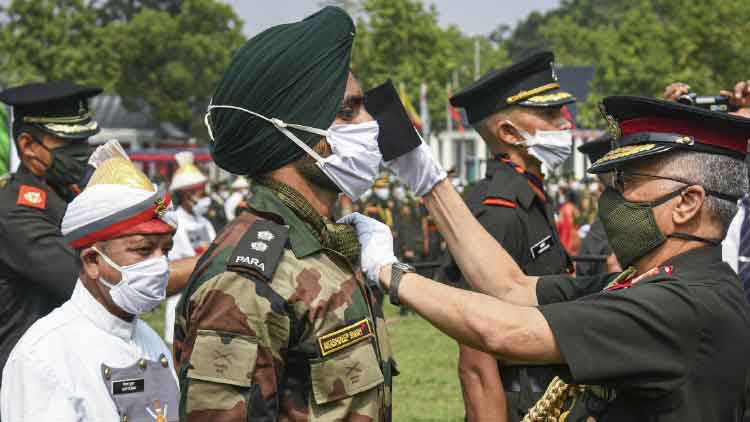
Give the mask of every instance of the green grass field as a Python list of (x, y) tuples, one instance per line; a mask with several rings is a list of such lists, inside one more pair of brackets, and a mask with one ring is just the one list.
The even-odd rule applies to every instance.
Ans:
[[(388, 329), (391, 339), (391, 344), (397, 360), (400, 374), (394, 381), (394, 394), (393, 401), (394, 421), (421, 422), (454, 422), (463, 421), (463, 406), (460, 387), (457, 376), (456, 365), (458, 349), (457, 344), (418, 316), (399, 317), (397, 308), (386, 304), (385, 314), (388, 319)], [(164, 319), (164, 310), (163, 306), (143, 317), (158, 333), (163, 333)]]

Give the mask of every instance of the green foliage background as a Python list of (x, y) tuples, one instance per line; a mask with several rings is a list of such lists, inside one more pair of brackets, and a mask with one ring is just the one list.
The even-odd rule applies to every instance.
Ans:
[[(448, 84), (455, 81), (454, 93), (474, 80), (475, 41), (480, 44), (481, 74), (544, 48), (554, 49), (559, 65), (584, 65), (596, 68), (590, 99), (579, 108), (579, 120), (590, 128), (601, 125), (595, 105), (603, 96), (616, 94), (659, 95), (667, 84), (677, 80), (687, 82), (696, 92), (711, 94), (749, 77), (750, 55), (744, 53), (750, 12), (746, 0), (631, 0), (562, 0), (560, 6), (544, 13), (533, 12), (515, 26), (499, 25), (490, 35), (468, 36), (460, 27), (440, 27), (436, 8), (427, 0), (323, 0), (320, 5), (333, 4), (346, 8), (355, 18), (358, 29), (351, 67), (367, 89), (389, 78), (406, 86), (412, 104), (418, 105), (420, 83), (426, 83), (433, 130), (444, 128)], [(216, 82), (236, 49), (244, 42), (243, 23), (230, 6), (218, 0), (11, 0), (0, 17), (0, 82), (6, 86), (30, 81), (64, 79), (100, 85), (122, 96), (128, 107), (148, 110), (157, 120), (172, 121), (202, 139), (206, 138), (199, 120)], [(502, 13), (502, 6), (492, 10), (474, 10), (470, 13)]]
[(745, 52), (750, 18), (750, 9), (746, 0), (633, 0), (625, 2), (614, 0), (563, 0), (560, 7), (544, 14), (532, 13), (512, 31), (500, 26), (490, 37), (502, 44), (512, 59), (518, 59), (534, 49), (549, 48), (555, 50), (557, 62), (562, 65), (586, 65), (595, 67), (595, 76), (591, 85), (592, 95), (580, 110), (579, 118), (587, 127), (603, 126), (594, 104), (606, 95), (633, 95), (660, 96), (666, 85), (676, 81), (687, 82), (695, 92), (716, 95), (720, 89), (732, 88), (736, 82), (750, 78), (750, 56)]
[(428, 85), (428, 101), (433, 130), (444, 128), (447, 99), (447, 84), (454, 81), (454, 75), (459, 88), (474, 80), (475, 39), (479, 41), (481, 62), (480, 73), (484, 73), (494, 67), (501, 67), (509, 63), (504, 50), (487, 37), (468, 37), (456, 25), (445, 28), (438, 26), (438, 13), (434, 6), (428, 7), (420, 0), (364, 0), (361, 4), (361, 12), (357, 22), (357, 35), (353, 52), (352, 70), (366, 87), (375, 86), (390, 78), (397, 85), (404, 84), (413, 105), (418, 108), (421, 82)]
[(84, 84), (96, 84), (120, 95), (128, 108), (148, 111), (156, 121), (170, 121), (188, 131), (197, 126), (216, 82), (227, 65), (234, 51), (244, 40), (241, 20), (231, 7), (218, 0), (112, 0), (87, 2), (83, 0), (13, 0), (3, 9), (0, 30), (0, 80), (4, 86), (44, 80), (69, 80)]

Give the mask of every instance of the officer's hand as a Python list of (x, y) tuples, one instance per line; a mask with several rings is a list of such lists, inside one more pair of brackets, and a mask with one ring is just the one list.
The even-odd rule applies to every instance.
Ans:
[(435, 185), (447, 176), (446, 172), (442, 167), (433, 157), (429, 147), (426, 143), (422, 142), (420, 146), (405, 154), (390, 161), (384, 163), (403, 183), (407, 185), (416, 196), (422, 196), (430, 192)]
[(362, 247), (361, 252), (361, 266), (362, 270), (369, 279), (379, 282), (379, 273), (382, 266), (391, 264), (397, 262), (393, 249), (393, 240), (390, 228), (386, 225), (374, 219), (370, 218), (358, 213), (352, 213), (340, 219), (337, 223), (344, 224), (353, 225), (357, 232)]
[(684, 83), (679, 82), (675, 82), (667, 86), (663, 94), (663, 99), (670, 101), (676, 101), (681, 96), (687, 94), (690, 90), (690, 86)]

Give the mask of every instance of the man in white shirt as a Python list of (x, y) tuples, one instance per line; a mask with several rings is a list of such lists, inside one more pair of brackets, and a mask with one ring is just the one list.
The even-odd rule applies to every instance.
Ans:
[[(168, 256), (170, 262), (198, 256), (207, 249), (216, 236), (215, 229), (211, 223), (204, 215), (208, 211), (211, 200), (205, 193), (205, 189), (208, 179), (194, 164), (193, 152), (185, 151), (174, 155), (179, 166), (172, 180), (170, 188), (174, 195), (178, 206), (174, 213), (178, 226), (174, 239), (174, 246)], [(167, 343), (171, 344), (174, 336), (175, 310), (181, 296), (179, 293), (169, 297), (166, 302), (164, 338)]]
[(166, 255), (171, 247), (174, 225), (165, 219), (164, 212), (170, 202), (169, 195), (157, 190), (145, 175), (125, 157), (116, 155), (100, 163), (83, 192), (68, 206), (61, 228), (66, 240), (77, 253), (81, 270), (71, 299), (31, 326), (12, 351), (3, 372), (0, 411), (5, 422), (44, 421), (178, 421), (179, 390), (169, 350), (156, 332), (137, 316), (156, 307), (165, 298), (169, 269)]
[(231, 184), (232, 193), (226, 200), (224, 205), (227, 221), (232, 221), (236, 216), (237, 207), (239, 206), (242, 201), (247, 200), (247, 196), (249, 192), (249, 185), (248, 181), (244, 176), (240, 176)]
[(726, 236), (722, 243), (722, 259), (729, 264), (735, 272), (738, 272), (739, 251), (741, 235), (741, 226), (745, 216), (746, 211), (742, 201), (738, 201), (738, 210), (730, 225)]

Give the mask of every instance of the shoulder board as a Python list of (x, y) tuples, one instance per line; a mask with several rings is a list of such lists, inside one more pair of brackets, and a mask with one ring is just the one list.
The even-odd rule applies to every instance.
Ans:
[(0, 176), (0, 188), (4, 188), (8, 183), (10, 180), (10, 174), (5, 174), (7, 175)]
[(515, 208), (518, 206), (515, 202), (500, 198), (491, 197), (487, 197), (481, 202), (485, 205), (511, 208)]
[(39, 188), (28, 185), (21, 185), (18, 192), (17, 204), (23, 206), (40, 209), (46, 209), (46, 192)]
[(227, 263), (227, 270), (237, 272), (251, 272), (259, 274), (267, 280), (271, 280), (282, 257), (288, 237), (288, 228), (272, 221), (258, 218), (247, 231), (234, 249)]

